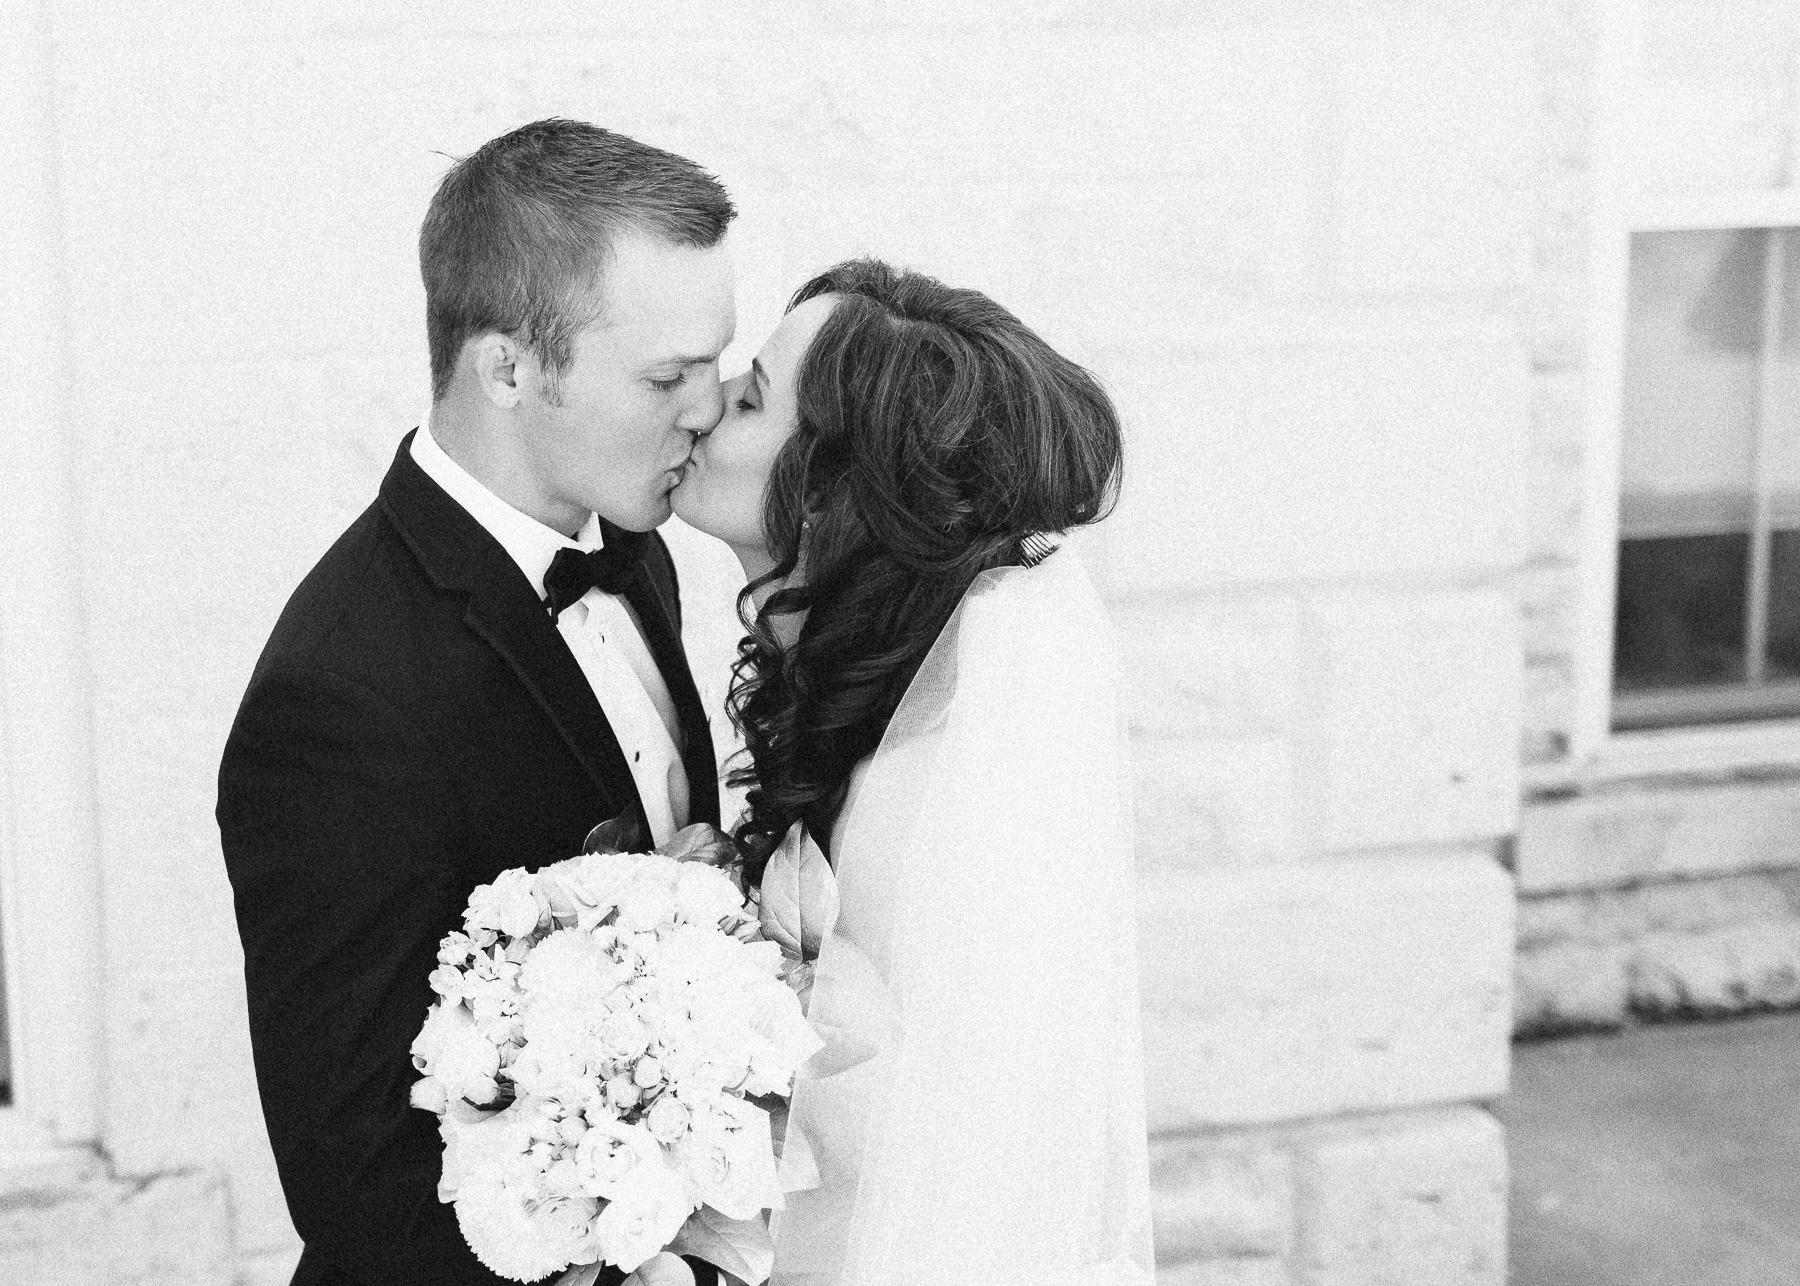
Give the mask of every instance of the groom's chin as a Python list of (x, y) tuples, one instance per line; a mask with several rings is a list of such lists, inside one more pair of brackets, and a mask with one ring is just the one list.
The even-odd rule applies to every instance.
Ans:
[(600, 517), (613, 524), (626, 530), (640, 532), (651, 531), (667, 522), (673, 512), (670, 497), (665, 493), (646, 499), (629, 509), (612, 512), (596, 509)]

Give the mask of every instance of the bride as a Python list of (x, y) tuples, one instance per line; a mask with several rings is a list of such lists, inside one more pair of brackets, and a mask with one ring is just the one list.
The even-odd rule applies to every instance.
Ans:
[(813, 973), (808, 1015), (827, 1043), (796, 1084), (782, 1155), (786, 1208), (774, 1214), (775, 1286), (894, 1286), (959, 1283), (1101, 1286), (1152, 1281), (1128, 802), (1110, 633), (1092, 585), (1060, 534), (1103, 517), (1116, 491), (1122, 450), (1115, 411), (1095, 381), (986, 296), (865, 259), (841, 264), (804, 285), (748, 372), (727, 386), (725, 418), (699, 442), (672, 501), (682, 519), (732, 547), (750, 578), (739, 605), (747, 624), (728, 705), (750, 752), (730, 780), (750, 789), (736, 833), (748, 881), (796, 906)]

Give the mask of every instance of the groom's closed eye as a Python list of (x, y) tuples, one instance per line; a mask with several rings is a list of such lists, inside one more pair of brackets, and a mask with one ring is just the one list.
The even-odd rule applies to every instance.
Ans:
[(673, 371), (671, 375), (644, 374), (645, 383), (660, 393), (673, 392), (687, 382), (691, 373), (698, 369), (716, 367), (719, 355), (715, 353), (691, 355), (687, 354), (667, 355), (660, 361), (650, 365), (649, 370)]

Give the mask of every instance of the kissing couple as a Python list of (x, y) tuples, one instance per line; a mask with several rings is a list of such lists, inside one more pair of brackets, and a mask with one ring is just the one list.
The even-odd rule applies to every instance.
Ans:
[[(785, 1200), (767, 1215), (780, 1286), (1121, 1286), (1152, 1281), (1128, 783), (1110, 626), (1067, 533), (1103, 518), (1118, 492), (1122, 453), (1118, 416), (1096, 380), (985, 295), (866, 258), (838, 264), (803, 283), (748, 370), (723, 380), (718, 363), (736, 328), (728, 195), (693, 162), (589, 124), (552, 118), (495, 138), (447, 172), (420, 230), (433, 396), (428, 419), (402, 440), (377, 497), (296, 588), (255, 668), (222, 756), (217, 814), (245, 960), (249, 1026), (265, 1120), (292, 1221), (305, 1244), (293, 1286), (495, 1286), (438, 1193), (444, 1150), (430, 1116), (409, 1106), (412, 1045), (434, 996), (426, 981), (473, 891), (511, 868), (540, 868), (580, 852), (596, 822), (626, 818), (648, 846), (722, 817), (709, 721), (681, 645), (682, 605), (674, 561), (655, 529), (673, 513), (734, 551), (747, 577), (727, 711), (746, 745), (728, 780), (748, 789), (727, 868), (750, 897), (778, 870), (807, 896), (815, 954), (805, 1016), (824, 1043), (795, 1080), (780, 1163)], [(629, 1286), (737, 1280), (703, 1259), (660, 1253), (634, 1270)]]

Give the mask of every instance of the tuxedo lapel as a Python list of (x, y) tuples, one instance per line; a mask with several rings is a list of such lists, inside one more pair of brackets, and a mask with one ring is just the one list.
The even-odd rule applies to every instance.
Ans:
[(627, 761), (583, 672), (523, 573), (482, 525), (424, 473), (410, 455), (413, 434), (406, 435), (379, 492), (386, 513), (432, 581), (442, 589), (466, 593), (465, 623), (505, 661), (610, 803), (620, 810), (642, 807)]
[(720, 820), (715, 758), (705, 710), (692, 677), (675, 622), (679, 616), (669, 588), (644, 565), (625, 594), (638, 616), (643, 636), (673, 701), (682, 731), (682, 762), (689, 786), (689, 822), (718, 825)]

